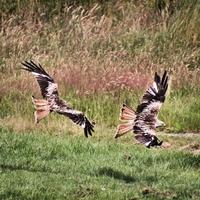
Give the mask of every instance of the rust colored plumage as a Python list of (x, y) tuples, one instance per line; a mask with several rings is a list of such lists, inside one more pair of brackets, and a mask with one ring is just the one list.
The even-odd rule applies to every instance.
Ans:
[(136, 118), (135, 111), (133, 109), (125, 104), (123, 104), (120, 110), (120, 117), (119, 119), (122, 123), (118, 125), (117, 130), (115, 136), (115, 138), (117, 138), (123, 135), (132, 130), (134, 124), (135, 116)]
[(70, 119), (75, 123), (79, 125), (84, 129), (84, 133), (87, 138), (89, 134), (90, 135), (92, 136), (92, 134), (94, 126), (88, 119), (83, 112), (73, 109), (68, 105), (66, 101), (62, 100), (59, 96), (57, 83), (55, 83), (52, 77), (44, 70), (40, 64), (36, 64), (32, 61), (28, 62), (28, 60), (21, 64), (25, 67), (21, 68), (32, 73), (36, 78), (41, 90), (41, 93), (44, 99), (35, 99), (33, 96), (32, 99), (35, 109), (35, 122), (37, 123), (44, 118), (51, 112), (55, 112), (62, 115), (66, 116)]
[(34, 115), (35, 117), (35, 123), (39, 123), (39, 121), (47, 116), (50, 112), (50, 105), (47, 100), (41, 99), (35, 99), (32, 95), (32, 101), (34, 105), (35, 111)]
[(135, 139), (149, 148), (153, 146), (160, 146), (162, 145), (162, 141), (161, 141), (155, 136), (156, 132), (156, 127), (162, 124), (164, 124), (162, 121), (158, 120), (158, 113), (165, 99), (166, 92), (168, 88), (168, 78), (166, 70), (161, 78), (157, 73), (155, 73), (154, 80), (153, 84), (148, 88), (142, 98), (141, 103), (140, 103), (135, 111), (131, 108), (125, 105), (123, 105), (123, 106), (120, 113), (120, 119), (123, 123), (118, 126), (115, 137), (116, 138), (122, 135), (131, 130), (136, 134)]

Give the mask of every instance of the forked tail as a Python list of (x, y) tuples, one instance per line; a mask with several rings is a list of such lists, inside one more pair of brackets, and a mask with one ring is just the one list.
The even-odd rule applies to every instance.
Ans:
[(115, 138), (117, 138), (132, 130), (133, 130), (134, 121), (136, 116), (135, 113), (135, 111), (130, 107), (125, 104), (123, 104), (121, 109), (120, 111), (120, 115), (119, 119), (122, 123), (118, 125), (115, 136)]
[(40, 120), (47, 116), (50, 112), (50, 107), (48, 101), (43, 99), (35, 99), (32, 95), (32, 101), (34, 105), (35, 111), (34, 115), (35, 117), (35, 123), (39, 123)]

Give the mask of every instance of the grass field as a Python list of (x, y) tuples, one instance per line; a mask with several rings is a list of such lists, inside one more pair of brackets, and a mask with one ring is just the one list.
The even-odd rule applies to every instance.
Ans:
[[(21, 1), (3, 0), (0, 3), (0, 181), (0, 199), (14, 200), (19, 199), (125, 199), (129, 200), (153, 199), (199, 199), (200, 177), (200, 135), (200, 32), (200, 1), (174, 0), (125, 1), (115, 0), (106, 1), (92, 0), (61, 0), (51, 1), (25, 0)], [(159, 134), (159, 138), (171, 144), (170, 148), (147, 149), (135, 143), (132, 133), (117, 140), (114, 139), (121, 104), (126, 101), (132, 107), (136, 108), (144, 92), (152, 81), (155, 72), (163, 73), (166, 69), (170, 75), (170, 85), (166, 100), (159, 114), (159, 118), (165, 122), (166, 126)], [(34, 124), (33, 113), (34, 111), (30, 96), (40, 97), (40, 90), (32, 75), (20, 70), (21, 62), (31, 59), (40, 63), (58, 83), (60, 96), (68, 102), (72, 107), (82, 111), (92, 120), (96, 122), (94, 136), (86, 140), (80, 128), (61, 116), (51, 114), (37, 125)]]
[[(132, 133), (119, 141), (115, 141), (113, 137), (113, 130), (105, 129), (101, 133), (101, 130), (97, 130), (93, 138), (86, 139), (81, 135), (68, 135), (67, 130), (65, 134), (56, 136), (56, 132), (50, 135), (48, 133), (35, 131), (34, 132), (18, 133), (2, 128), (0, 133), (0, 199), (86, 199), (181, 199), (199, 199), (200, 192), (199, 191), (200, 180), (199, 176), (200, 156), (180, 150), (180, 146), (192, 141), (199, 145), (200, 137), (196, 136), (181, 139), (181, 145), (175, 136), (177, 145), (170, 149), (146, 149), (142, 146), (133, 144), (132, 137)], [(167, 140), (171, 140), (172, 144), (175, 144), (173, 137), (160, 135)]]
[(114, 1), (105, 2), (93, 1), (68, 1), (66, 5), (62, 0), (48, 2), (25, 0), (23, 4), (19, 2), (10, 4), (5, 2), (0, 7), (1, 11), (0, 52), (0, 110), (1, 124), (15, 126), (19, 119), (32, 119), (32, 114), (30, 96), (33, 95), (39, 97), (40, 93), (35, 81), (31, 75), (19, 70), (23, 61), (31, 59), (40, 63), (53, 77), (59, 85), (59, 91), (62, 97), (69, 101), (73, 107), (85, 111), (87, 115), (98, 123), (106, 124), (111, 127), (118, 124), (118, 111), (121, 104), (127, 100), (135, 109), (143, 93), (152, 80), (155, 71), (162, 73), (166, 68), (170, 75), (171, 86), (167, 100), (160, 115), (161, 119), (165, 121), (169, 130), (175, 132), (191, 131), (197, 133), (200, 129), (200, 100), (199, 96), (200, 88), (199, 35), (199, 22), (200, 4), (195, 1), (190, 5), (185, 0), (173, 2), (173, 11), (169, 10), (170, 5), (166, 4), (161, 14), (154, 1), (144, 1), (138, 2), (128, 1), (114, 3)]

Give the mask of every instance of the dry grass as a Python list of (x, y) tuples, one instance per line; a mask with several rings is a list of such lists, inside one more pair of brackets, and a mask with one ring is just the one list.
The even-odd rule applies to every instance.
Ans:
[[(58, 6), (53, 14), (41, 4), (33, 1), (30, 11), (19, 9), (17, 14), (5, 12), (1, 19), (0, 44), (0, 96), (2, 113), (2, 117), (13, 115), (18, 116), (31, 115), (29, 98), (30, 94), (40, 95), (39, 89), (34, 79), (19, 69), (22, 61), (31, 59), (42, 64), (47, 71), (52, 75), (59, 84), (60, 93), (79, 108), (88, 111), (91, 116), (99, 121), (110, 121), (109, 125), (116, 125), (117, 117), (116, 110), (125, 99), (134, 99), (130, 102), (135, 106), (147, 86), (151, 80), (155, 71), (162, 72), (165, 68), (171, 73), (171, 102), (176, 104), (176, 110), (181, 109), (178, 119), (184, 119), (175, 125), (169, 117), (161, 115), (167, 120), (171, 127), (176, 126), (179, 131), (187, 115), (195, 109), (191, 106), (195, 103), (197, 110), (199, 104), (195, 97), (199, 91), (200, 79), (198, 40), (191, 37), (198, 38), (198, 33), (193, 28), (191, 32), (184, 22), (182, 27), (181, 22), (175, 18), (183, 15), (185, 21), (189, 20), (183, 13), (193, 12), (190, 23), (195, 22), (199, 7), (192, 7), (188, 10), (183, 7), (174, 11), (173, 15), (155, 13), (153, 6), (153, 1), (137, 3), (118, 1), (114, 4), (95, 4), (88, 7), (78, 7), (62, 5), (59, 10)], [(183, 109), (186, 105), (187, 94), (194, 97), (188, 106), (187, 114)], [(168, 103), (165, 110), (171, 118), (174, 114), (170, 109), (174, 106)], [(200, 113), (194, 113), (192, 120), (198, 121)], [(187, 30), (187, 34), (179, 38), (182, 30)], [(178, 97), (173, 95), (179, 92)], [(180, 31), (175, 31), (178, 26)], [(21, 108), (22, 102), (25, 108)], [(22, 3), (17, 6), (21, 8)], [(101, 111), (107, 109), (110, 111)], [(114, 117), (105, 117), (111, 115)], [(181, 38), (185, 37), (185, 41)]]
[[(139, 73), (151, 74), (155, 71), (167, 68), (173, 72), (175, 78), (173, 85), (180, 87), (184, 86), (185, 84), (195, 86), (198, 84), (199, 68), (192, 70), (177, 57), (180, 54), (167, 55), (171, 58), (160, 63), (152, 59), (153, 52), (152, 48), (156, 48), (155, 43), (159, 38), (155, 37), (153, 43), (151, 38), (155, 31), (153, 28), (149, 29), (155, 21), (147, 10), (143, 6), (141, 14), (138, 9), (136, 13), (126, 14), (124, 9), (128, 9), (126, 4), (117, 3), (114, 9), (124, 14), (119, 21), (115, 22), (115, 15), (111, 16), (99, 15), (98, 12), (101, 6), (97, 5), (87, 11), (80, 7), (77, 8), (67, 7), (63, 10), (62, 18), (56, 15), (48, 23), (38, 17), (36, 21), (29, 17), (11, 16), (2, 21), (0, 35), (2, 39), (1, 44), (1, 54), (0, 58), (1, 68), (0, 78), (5, 79), (9, 76), (16, 79), (21, 74), (17, 69), (20, 65), (21, 61), (31, 58), (41, 63), (50, 67), (56, 72), (59, 79), (66, 75), (66, 84), (73, 85), (79, 84), (80, 77), (86, 77), (85, 79), (93, 78), (97, 80), (95, 84), (99, 85), (98, 74), (102, 74), (102, 76), (106, 78), (108, 82), (118, 76), (117, 72), (126, 78), (126, 74), (134, 73), (133, 80), (136, 79)], [(182, 52), (185, 59), (192, 62), (193, 58), (197, 53), (194, 48), (193, 54), (184, 55), (188, 52)], [(90, 87), (91, 83), (94, 84), (94, 81), (86, 80), (82, 85), (85, 89)], [(107, 89), (117, 88), (119, 84), (117, 80), (115, 85)], [(132, 87), (132, 83), (127, 83), (128, 87)], [(156, 32), (157, 35), (162, 33), (163, 29), (159, 32)], [(91, 88), (92, 92), (99, 89)], [(176, 79), (181, 75), (183, 79)], [(14, 86), (16, 81), (11, 81)], [(157, 26), (162, 29), (158, 22)], [(68, 75), (69, 72), (72, 76)], [(109, 73), (114, 75), (108, 75)]]

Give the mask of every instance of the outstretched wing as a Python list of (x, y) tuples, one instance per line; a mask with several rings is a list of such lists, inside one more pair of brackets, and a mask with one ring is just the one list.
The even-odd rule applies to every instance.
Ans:
[(87, 118), (82, 112), (74, 110), (68, 106), (66, 102), (58, 97), (58, 87), (51, 76), (44, 70), (40, 64), (36, 65), (33, 61), (27, 62), (26, 60), (25, 62), (21, 64), (25, 66), (21, 69), (23, 69), (32, 73), (36, 78), (39, 84), (41, 90), (42, 96), (51, 102), (51, 111), (54, 111), (60, 114), (62, 114), (68, 117), (75, 123), (83, 127), (85, 136), (88, 137), (88, 134), (92, 135), (94, 125), (90, 123), (90, 122)]
[(138, 105), (136, 112), (136, 117), (134, 127), (133, 126), (134, 133), (147, 134), (154, 135), (155, 133), (156, 126), (157, 116), (162, 104), (165, 100), (165, 96), (168, 86), (168, 78), (166, 70), (162, 76), (162, 80), (160, 77), (156, 72), (155, 75), (153, 85), (148, 88), (143, 97), (140, 105)]
[(84, 114), (83, 112), (71, 109), (66, 108), (64, 109), (59, 110), (61, 111), (56, 111), (60, 114), (64, 115), (68, 117), (75, 123), (79, 125), (84, 129), (84, 133), (87, 138), (89, 133), (90, 136), (92, 136), (92, 132), (94, 132), (94, 126), (87, 118)]
[(57, 84), (56, 84), (51, 76), (44, 70), (40, 64), (36, 65), (33, 61), (27, 62), (29, 61), (25, 61), (25, 62), (21, 64), (25, 67), (21, 68), (32, 73), (36, 78), (40, 87), (41, 91), (43, 97), (47, 99), (53, 96), (58, 96), (58, 88)]
[(148, 148), (155, 146), (161, 146), (163, 142), (164, 141), (160, 141), (156, 136), (148, 134), (137, 134), (135, 137), (139, 142), (143, 144)]

